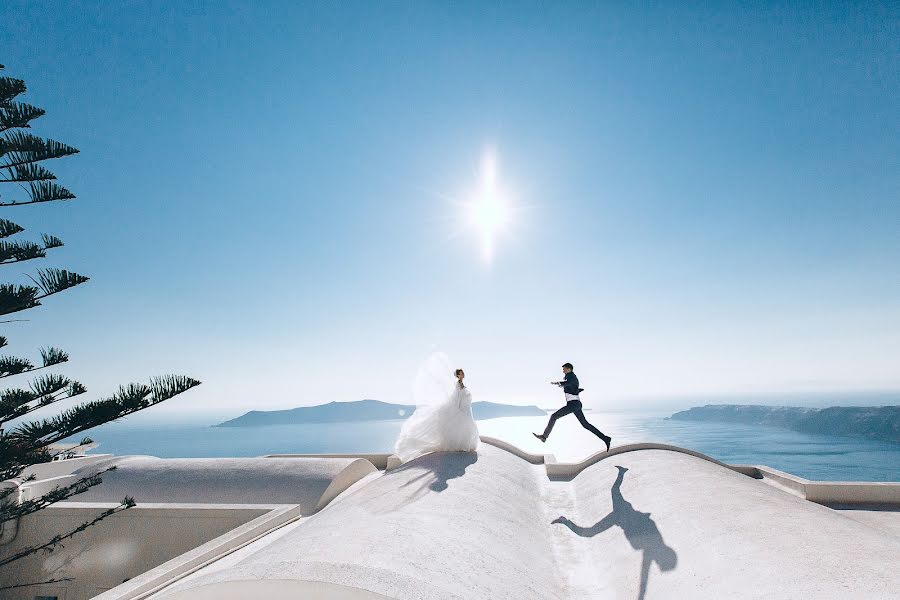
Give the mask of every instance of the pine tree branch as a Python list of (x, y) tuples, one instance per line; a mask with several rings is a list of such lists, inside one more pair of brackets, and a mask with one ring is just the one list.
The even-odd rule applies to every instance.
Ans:
[(9, 103), (17, 96), (23, 93), (27, 90), (26, 84), (23, 80), (9, 77), (0, 77), (0, 103)]
[(68, 387), (55, 395), (41, 396), (38, 403), (30, 406), (15, 417), (13, 418), (20, 418), (37, 410), (45, 407), (57, 402), (70, 399), (85, 393), (88, 390), (76, 382), (73, 382), (73, 386)]
[(0, 480), (19, 478), (24, 470), (29, 466), (50, 462), (52, 458), (45, 448), (30, 449), (21, 441), (13, 440), (7, 435), (2, 435), (0, 439)]
[(0, 559), (0, 567), (10, 563), (41, 551), (51, 552), (64, 541), (74, 536), (108, 517), (133, 507), (137, 504), (132, 497), (126, 497), (120, 505), (106, 510), (96, 517), (83, 523), (77, 527), (64, 534), (58, 534), (48, 541), (42, 544), (28, 547), (6, 558)]
[(73, 382), (68, 378), (58, 374), (47, 374), (33, 380), (30, 385), (31, 391), (37, 397), (49, 396), (67, 388)]
[(0, 285), (0, 315), (9, 314), (36, 307), (41, 304), (37, 297), (39, 291), (38, 287), (17, 285), (4, 283)]
[(31, 121), (46, 114), (46, 111), (37, 107), (25, 103), (17, 102), (7, 102), (0, 106), (0, 133), (15, 128), (30, 128), (30, 121)]
[(46, 234), (42, 234), (42, 238), (43, 246), (30, 241), (19, 241), (9, 242), (0, 240), (0, 265), (9, 264), (45, 257), (48, 250), (64, 246), (64, 243), (58, 237)]
[(47, 202), (71, 200), (76, 197), (70, 190), (53, 182), (47, 181), (32, 181), (26, 190), (29, 194), (29, 200), (22, 201), (0, 202), (0, 207), (21, 206)]
[(16, 584), (7, 586), (0, 587), (0, 591), (9, 590), (26, 587), (31, 587), (39, 585), (47, 585), (61, 582), (65, 582), (75, 580), (71, 577), (66, 577), (64, 578), (56, 578), (38, 582), (20, 584)]
[[(16, 388), (4, 390), (0, 395), (0, 421), (8, 421), (20, 418), (36, 410), (57, 402), (75, 397), (88, 391), (80, 382), (65, 379), (65, 386), (40, 394), (32, 385), (32, 390), (24, 390)], [(32, 405), (31, 403), (37, 401)]]
[[(40, 365), (42, 366), (29, 366), (29, 367), (18, 371), (12, 372), (5, 369), (5, 362), (7, 359), (18, 360), (25, 360), (14, 357), (0, 357), (0, 379), (17, 375), (33, 372), (53, 366), (60, 363)], [(60, 361), (62, 362), (68, 362), (67, 361)]]
[(0, 241), (0, 265), (23, 261), (38, 258), (42, 258), (46, 256), (46, 249), (35, 243), (30, 241), (16, 241), (10, 242), (4, 241)]
[[(48, 450), (50, 445), (99, 425), (113, 421), (171, 398), (201, 383), (193, 378), (170, 376), (150, 379), (150, 385), (134, 384), (123, 386), (111, 397), (82, 404), (63, 411), (51, 418), (18, 425), (5, 436), (0, 428), (0, 480), (19, 477), (28, 466), (50, 461), (53, 457)], [(14, 99), (27, 89), (23, 80), (0, 76), (0, 183), (10, 183), (22, 190), (17, 200), (8, 196), (0, 197), (0, 207), (70, 200), (76, 197), (71, 191), (56, 183), (55, 175), (38, 163), (78, 153), (76, 148), (26, 132), (32, 121), (45, 113), (41, 108)], [(88, 281), (87, 277), (61, 269), (45, 269), (30, 278), (33, 285), (0, 284), (0, 316), (40, 306), (42, 299)], [(51, 374), (34, 379), (29, 390), (14, 389), (0, 392), (0, 420), (23, 415), (47, 405), (86, 392), (82, 385), (61, 376)], [(45, 494), (40, 498), (14, 505), (9, 500), (15, 494), (13, 489), (0, 491), (0, 516), (9, 519), (35, 514), (51, 504), (82, 492), (101, 480), (97, 474)], [(133, 498), (127, 496), (119, 506), (106, 510), (72, 530), (55, 536), (45, 543), (23, 548), (13, 555), (0, 559), (0, 567), (42, 551), (51, 552), (70, 538), (114, 514), (135, 505)], [(0, 243), (0, 265), (45, 257), (48, 249), (63, 246), (60, 239), (44, 235), (43, 246), (35, 242)], [(0, 358), (0, 378), (33, 371), (64, 362), (69, 358), (60, 349), (41, 350), (43, 367), (16, 357)], [(6, 219), (0, 219), (0, 239), (19, 233), (24, 229)], [(6, 339), (0, 336), (0, 347), (6, 344)], [(12, 587), (36, 585), (23, 583)], [(54, 455), (66, 452), (64, 447)]]
[(28, 276), (36, 286), (26, 286), (10, 284), (0, 284), (0, 315), (9, 314), (41, 306), (40, 300), (90, 280), (88, 277), (60, 269), (43, 269), (38, 271), (38, 280)]
[(35, 164), (34, 163), (5, 169), (9, 173), (9, 177), (5, 179), (0, 179), (0, 183), (7, 182), (19, 182), (40, 181), (57, 180), (56, 176), (42, 165)]
[[(20, 443), (16, 443), (4, 436), (0, 436), (0, 481), (19, 478), (22, 483), (36, 479), (34, 474), (22, 479), (21, 474), (27, 467), (52, 461), (57, 456), (70, 450), (94, 442), (90, 437), (84, 437), (79, 444), (66, 449), (60, 450), (51, 454), (46, 447), (36, 450), (29, 450)], [(6, 492), (13, 492), (15, 488), (6, 488), (0, 492), (0, 501), (10, 494)]]
[(102, 483), (102, 474), (116, 469), (115, 465), (62, 487), (58, 486), (38, 498), (27, 500), (20, 503), (7, 503), (0, 506), (0, 523), (20, 518), (39, 511), (51, 505), (68, 499), (84, 492), (93, 487)]
[(26, 359), (10, 356), (0, 357), (0, 378), (8, 377), (30, 371), (34, 369), (34, 365)]
[(0, 219), (0, 238), (5, 238), (20, 232), (24, 231), (24, 228), (15, 223), (6, 219)]
[[(23, 373), (30, 372), (68, 362), (69, 356), (66, 352), (54, 347), (40, 348), (42, 360), (41, 366), (36, 367), (29, 360), (16, 357), (0, 357), (0, 378), (7, 377)], [(5, 345), (5, 337), (4, 342), (1, 346)]]
[(38, 269), (38, 281), (32, 280), (44, 294), (37, 296), (38, 300), (42, 299), (88, 281), (90, 278), (62, 269)]
[(18, 388), (10, 388), (0, 392), (0, 420), (7, 421), (16, 418), (16, 412), (22, 405), (30, 403), (36, 399), (32, 392)]
[(0, 137), (0, 157), (8, 156), (10, 161), (1, 165), (0, 168), (8, 168), (21, 166), (46, 160), (68, 156), (78, 153), (78, 149), (50, 139), (44, 139), (22, 131), (5, 132), (4, 137)]
[(85, 403), (68, 409), (53, 417), (39, 421), (20, 424), (5, 436), (11, 443), (21, 444), (24, 450), (36, 450), (102, 424), (120, 419), (126, 416), (160, 403), (199, 385), (199, 381), (189, 377), (169, 375), (162, 377), (153, 378), (150, 385), (136, 384), (121, 386), (116, 394), (108, 398)]

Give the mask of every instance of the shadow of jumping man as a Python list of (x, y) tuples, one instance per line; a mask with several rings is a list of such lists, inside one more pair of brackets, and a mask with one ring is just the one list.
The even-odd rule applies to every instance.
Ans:
[(643, 552), (641, 570), (640, 586), (638, 599), (643, 600), (646, 593), (650, 566), (654, 561), (663, 572), (675, 569), (677, 562), (677, 555), (673, 548), (666, 545), (656, 524), (650, 517), (650, 513), (638, 512), (622, 495), (621, 488), (627, 468), (622, 466), (617, 466), (619, 473), (611, 489), (613, 510), (591, 527), (581, 527), (562, 515), (554, 520), (553, 524), (563, 524), (576, 534), (583, 537), (592, 537), (618, 525), (633, 548)]

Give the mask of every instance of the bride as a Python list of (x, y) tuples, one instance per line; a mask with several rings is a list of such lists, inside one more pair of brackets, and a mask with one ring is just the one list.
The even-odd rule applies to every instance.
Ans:
[(442, 353), (436, 353), (429, 358), (420, 369), (414, 385), (414, 397), (417, 407), (413, 414), (403, 424), (394, 449), (395, 454), (404, 462), (426, 453), (441, 451), (472, 451), (476, 449), (479, 441), (478, 430), (472, 412), (472, 397), (464, 382), (465, 374), (463, 369), (452, 370), (448, 357)]

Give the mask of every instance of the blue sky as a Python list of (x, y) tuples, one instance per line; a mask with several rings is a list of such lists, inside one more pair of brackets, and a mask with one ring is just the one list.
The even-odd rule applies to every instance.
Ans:
[[(8, 332), (11, 353), (30, 355), (40, 345), (55, 344), (73, 355), (67, 372), (101, 395), (121, 383), (167, 372), (191, 373), (205, 385), (157, 410), (162, 414), (282, 407), (367, 397), (406, 402), (416, 365), (437, 347), (467, 370), (476, 399), (554, 405), (560, 393), (546, 384), (565, 360), (576, 364), (588, 406), (641, 408), (659, 398), (900, 388), (900, 288), (900, 240), (897, 9), (875, 3), (740, 7), (710, 4), (476, 3), (76, 3), (12, 2), (17, 18), (0, 22), (0, 62), (30, 85), (27, 100), (48, 110), (35, 132), (76, 145), (82, 153), (51, 165), (78, 197), (73, 203), (12, 209), (3, 214), (36, 232), (55, 233), (68, 243), (41, 266), (61, 266), (91, 275), (92, 282), (50, 301)], [(480, 185), (483, 156), (495, 151), (498, 182), (511, 209), (508, 231), (496, 238), (492, 261), (482, 260), (479, 236), (460, 207)]]

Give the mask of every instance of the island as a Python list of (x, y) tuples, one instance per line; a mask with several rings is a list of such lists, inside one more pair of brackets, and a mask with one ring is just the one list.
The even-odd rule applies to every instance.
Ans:
[[(374, 421), (404, 419), (415, 411), (416, 405), (395, 404), (369, 399), (360, 401), (332, 402), (326, 404), (283, 410), (261, 411), (250, 411), (236, 418), (220, 423), (215, 427), (240, 427), (291, 424)], [(472, 408), (475, 419), (479, 420), (502, 417), (523, 416), (546, 416), (546, 411), (532, 405), (527, 406), (482, 402), (473, 402)]]
[(710, 421), (775, 426), (807, 433), (866, 437), (872, 439), (900, 442), (900, 406), (811, 408), (755, 405), (736, 405), (725, 404), (696, 407), (673, 414), (671, 420)]

